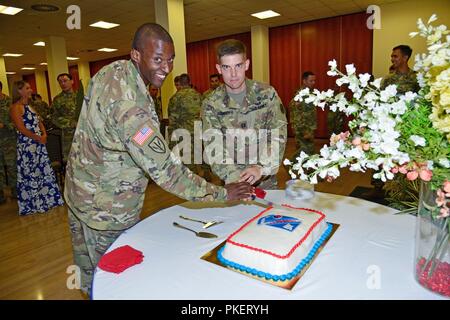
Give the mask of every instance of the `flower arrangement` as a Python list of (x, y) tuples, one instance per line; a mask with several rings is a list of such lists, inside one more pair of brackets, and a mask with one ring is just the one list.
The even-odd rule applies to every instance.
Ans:
[(450, 45), (449, 31), (445, 25), (435, 27), (430, 24), (437, 19), (433, 14), (426, 25), (419, 19), (417, 23), (419, 31), (409, 35), (414, 36), (419, 35), (427, 39), (428, 52), (416, 56), (414, 69), (417, 73), (418, 82), (421, 88), (418, 93), (408, 92), (398, 95), (396, 84), (382, 88), (382, 78), (374, 79), (369, 73), (357, 74), (353, 64), (345, 65), (346, 73), (337, 70), (337, 62), (333, 60), (329, 62), (330, 70), (326, 73), (330, 76), (338, 76), (335, 83), (340, 87), (346, 85), (351, 92), (352, 97), (347, 99), (345, 91), (336, 94), (330, 89), (326, 91), (303, 89), (294, 98), (298, 101), (305, 101), (323, 109), (326, 105), (334, 112), (338, 110), (353, 118), (349, 123), (349, 131), (332, 134), (329, 145), (325, 145), (317, 155), (308, 155), (302, 151), (294, 163), (287, 159), (283, 163), (290, 167), (289, 173), (293, 179), (299, 179), (316, 184), (320, 178), (331, 182), (339, 176), (341, 168), (347, 167), (352, 171), (364, 172), (368, 169), (374, 170), (373, 178), (385, 181), (392, 180), (394, 176), (403, 174), (410, 182), (419, 179), (429, 183), (437, 196), (435, 203), (436, 210), (432, 210), (433, 218), (443, 222), (448, 235), (450, 227), (448, 222), (450, 213)]

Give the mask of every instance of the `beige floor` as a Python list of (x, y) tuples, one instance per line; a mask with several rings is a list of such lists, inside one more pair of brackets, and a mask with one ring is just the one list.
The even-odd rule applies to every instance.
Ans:
[[(0, 299), (69, 299), (74, 300), (85, 299), (78, 290), (70, 290), (67, 286), (71, 274), (66, 271), (73, 264), (71, 245), (65, 207), (59, 207), (47, 213), (21, 217), (17, 213), (17, 203), (10, 200), (6, 204), (0, 205)], [(358, 185), (370, 186), (370, 178), (368, 174), (356, 173), (344, 170), (341, 177), (332, 183), (319, 183), (316, 187), (316, 191), (347, 195)], [(185, 201), (166, 192), (152, 182), (147, 188), (142, 217), (142, 219), (164, 208), (180, 203)], [(282, 189), (289, 177), (286, 171), (283, 167), (279, 173), (279, 185)], [(285, 155), (290, 156), (294, 151), (294, 141), (290, 138)], [(325, 141), (316, 141), (317, 150)]]

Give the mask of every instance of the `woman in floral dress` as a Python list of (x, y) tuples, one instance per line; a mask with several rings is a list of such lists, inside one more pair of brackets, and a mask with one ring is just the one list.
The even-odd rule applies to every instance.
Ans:
[(29, 84), (24, 81), (16, 81), (13, 87), (13, 103), (10, 109), (10, 115), (12, 120), (16, 127), (18, 133), (17, 140), (17, 165), (18, 169), (17, 180), (17, 191), (19, 210), (19, 215), (27, 215), (35, 213), (44, 213), (56, 206), (64, 205), (63, 199), (58, 186), (53, 169), (51, 167), (46, 147), (47, 136), (45, 128), (34, 109), (28, 104), (31, 100), (32, 90)]

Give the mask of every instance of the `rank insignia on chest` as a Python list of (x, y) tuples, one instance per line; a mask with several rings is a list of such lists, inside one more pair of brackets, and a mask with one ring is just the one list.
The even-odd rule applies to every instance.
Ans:
[(148, 139), (153, 133), (154, 131), (150, 128), (147, 126), (145, 126), (139, 130), (133, 137), (132, 140), (140, 146), (142, 146)]
[(291, 232), (295, 230), (301, 223), (299, 219), (292, 217), (280, 215), (269, 215), (263, 217), (259, 219), (257, 224), (262, 226), (266, 226), (278, 228)]
[(242, 122), (240, 125), (241, 129), (247, 129), (247, 122)]

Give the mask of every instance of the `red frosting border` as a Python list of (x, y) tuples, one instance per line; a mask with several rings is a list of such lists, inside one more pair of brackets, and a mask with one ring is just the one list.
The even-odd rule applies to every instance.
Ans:
[(315, 227), (324, 219), (325, 219), (325, 215), (321, 212), (317, 210), (306, 208), (299, 208), (293, 207), (289, 205), (283, 205), (283, 206), (298, 210), (305, 210), (320, 215), (320, 218), (314, 223), (311, 226), (305, 234), (291, 249), (287, 254), (283, 255), (278, 254), (270, 251), (259, 248), (257, 248), (231, 240), (234, 236), (240, 232), (247, 226), (262, 215), (274, 207), (270, 207), (264, 210), (239, 228), (239, 229), (230, 235), (227, 239), (227, 243), (229, 243), (241, 247), (251, 250), (266, 254), (282, 259), (286, 259), (290, 257), (293, 253), (304, 241), (310, 234)]

